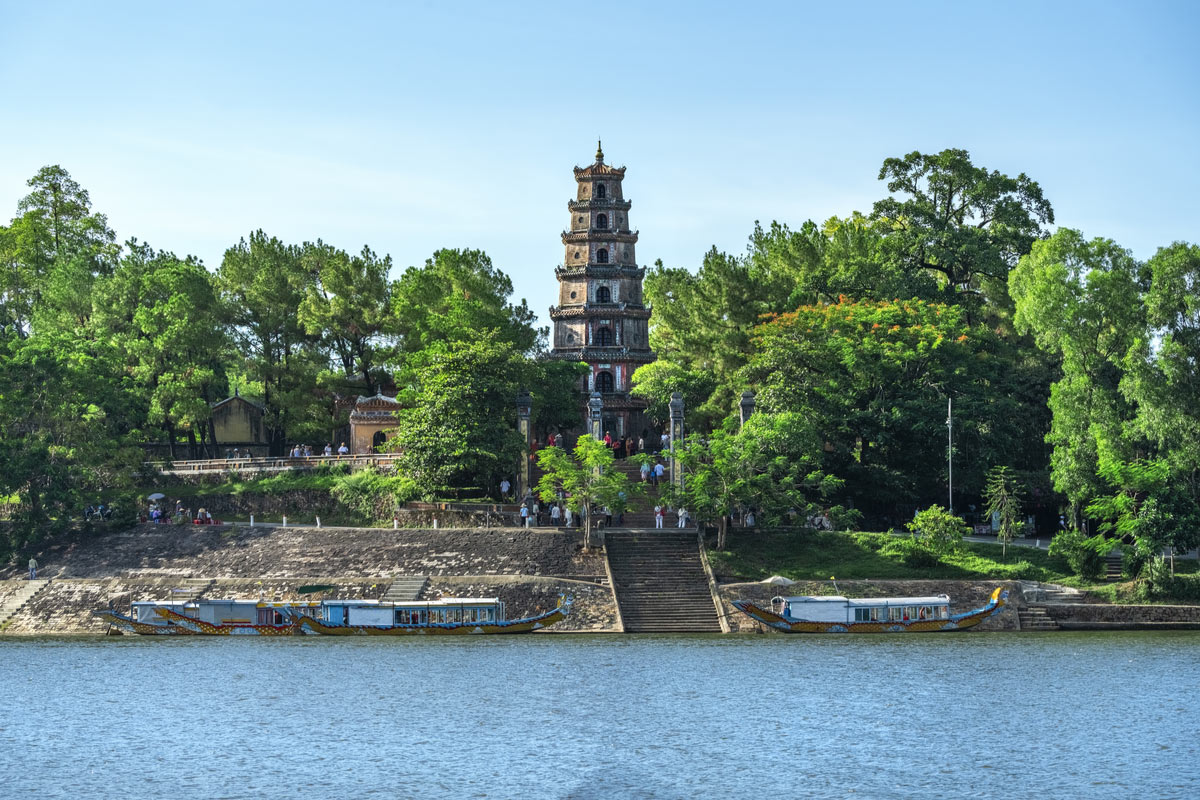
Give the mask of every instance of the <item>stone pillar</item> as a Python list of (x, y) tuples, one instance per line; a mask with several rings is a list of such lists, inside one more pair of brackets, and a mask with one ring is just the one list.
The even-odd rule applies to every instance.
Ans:
[(589, 422), (588, 431), (595, 440), (602, 441), (604, 436), (603, 425), (603, 398), (600, 392), (595, 391), (591, 393), (589, 404)]
[(754, 412), (755, 408), (755, 393), (747, 390), (742, 393), (741, 399), (739, 404), (740, 412), (740, 425), (743, 427)]
[(671, 450), (670, 457), (671, 482), (678, 489), (683, 490), (683, 479), (682, 468), (676, 453), (676, 447), (683, 444), (684, 430), (683, 424), (684, 404), (681, 392), (674, 392), (669, 404), (670, 412), (669, 442)]
[(516, 480), (516, 496), (523, 499), (528, 491), (532, 491), (532, 467), (530, 458), (532, 441), (531, 414), (532, 408), (532, 399), (528, 391), (524, 391), (517, 397), (518, 428), (523, 440), (521, 464)]

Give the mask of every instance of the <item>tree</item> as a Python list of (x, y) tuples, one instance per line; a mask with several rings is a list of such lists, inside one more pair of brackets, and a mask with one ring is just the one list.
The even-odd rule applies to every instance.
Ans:
[(392, 311), (403, 355), (412, 354), (437, 342), (466, 342), (485, 334), (513, 346), (518, 353), (532, 354), (543, 348), (546, 330), (533, 328), (535, 316), (524, 300), (514, 305), (510, 300), (513, 290), (511, 279), (493, 266), (489, 257), (483, 251), (442, 249), (435, 252), (423, 267), (410, 267), (392, 288)]
[(0, 229), (0, 328), (10, 327), (27, 336), (34, 325), (35, 310), (43, 325), (72, 331), (85, 324), (92, 311), (90, 289), (96, 277), (110, 274), (118, 255), (114, 232), (109, 229), (105, 215), (92, 213), (89, 194), (60, 165), (45, 166), (27, 182), (32, 191), (18, 203), (18, 215), (8, 228)]
[(984, 297), (1004, 306), (1004, 293), (1009, 271), (1044, 233), (1041, 225), (1054, 223), (1053, 208), (1043, 196), (1040, 186), (1022, 173), (1015, 178), (973, 165), (967, 150), (947, 149), (935, 155), (913, 152), (901, 158), (886, 158), (879, 172), (879, 180), (887, 180), (889, 192), (900, 193), (904, 198), (889, 197), (875, 203), (872, 217), (892, 226), (883, 243), (885, 252), (911, 274), (926, 272), (936, 275), (951, 295)]
[(209, 437), (210, 403), (223, 396), (227, 385), (223, 366), (232, 353), (223, 325), (213, 278), (200, 261), (192, 257), (184, 259), (132, 239), (127, 242), (124, 255), (112, 277), (98, 281), (95, 291), (96, 310), (93, 322), (97, 337), (107, 340), (126, 357), (126, 366), (138, 388), (140, 401), (146, 404), (148, 424), (163, 427), (174, 459), (177, 433), (187, 434), (195, 457), (197, 437), (203, 444)]
[(843, 297), (838, 303), (808, 306), (769, 319), (755, 330), (755, 353), (743, 376), (744, 384), (760, 387), (757, 403), (764, 412), (793, 413), (809, 420), (823, 440), (823, 469), (844, 479), (856, 499), (855, 506), (888, 514), (919, 499), (927, 501), (944, 492), (946, 396), (971, 397), (976, 404), (975, 423), (962, 427), (958, 444), (980, 450), (982, 424), (994, 416), (986, 412), (990, 394), (972, 389), (972, 361), (979, 345), (958, 307), (919, 301), (855, 302)]
[(86, 504), (101, 499), (108, 502), (131, 485), (133, 473), (141, 458), (129, 437), (137, 420), (137, 410), (131, 406), (124, 382), (120, 353), (106, 343), (88, 342), (71, 333), (48, 332), (25, 338), (12, 334), (0, 341), (0, 428), (5, 444), (0, 450), (0, 496), (17, 496), (16, 512), (0, 538), (0, 561), (27, 543), (64, 529)]
[(924, 272), (911, 272), (887, 257), (885, 238), (891, 227), (886, 221), (866, 218), (856, 212), (848, 218), (831, 217), (822, 226), (807, 220), (797, 232), (775, 221), (766, 229), (756, 223), (747, 254), (749, 267), (756, 281), (770, 287), (770, 295), (777, 300), (786, 299), (785, 306), (776, 310), (790, 310), (802, 305), (836, 302), (841, 295), (863, 300), (882, 300), (899, 297), (938, 300), (938, 287), (932, 276)]
[(573, 451), (557, 447), (544, 448), (538, 452), (538, 464), (543, 473), (536, 487), (537, 495), (546, 503), (557, 503), (559, 491), (565, 493), (567, 508), (584, 517), (584, 549), (594, 546), (593, 530), (594, 508), (605, 507), (620, 512), (634, 507), (643, 490), (639, 485), (631, 483), (627, 475), (615, 467), (613, 450), (588, 434), (580, 436)]
[(303, 268), (312, 278), (300, 307), (300, 320), (308, 335), (320, 337), (323, 345), (335, 356), (343, 377), (361, 379), (364, 395), (377, 394), (382, 376), (382, 363), (389, 358), (388, 346), (394, 324), (391, 312), (390, 255), (380, 258), (365, 245), (359, 255), (352, 256), (319, 241), (302, 245), (300, 257)]
[(918, 543), (932, 553), (940, 557), (961, 550), (963, 538), (971, 532), (968, 526), (958, 517), (952, 514), (940, 505), (933, 505), (916, 513), (913, 520), (905, 525)]
[(467, 488), (492, 493), (503, 476), (511, 475), (521, 457), (524, 442), (516, 429), (516, 397), (528, 380), (529, 362), (508, 342), (486, 336), (472, 342), (435, 342), (413, 357), (409, 366), (414, 382), (401, 396), (408, 407), (400, 411), (395, 435), (386, 444), (398, 453), (400, 471), (411, 476), (428, 498), (449, 490)]
[(717, 550), (725, 550), (729, 517), (737, 509), (743, 516), (752, 509), (762, 520), (782, 520), (795, 513), (807, 519), (813, 510), (813, 498), (824, 500), (841, 486), (841, 481), (821, 471), (819, 467), (820, 439), (799, 415), (755, 414), (736, 434), (718, 429), (706, 435), (692, 435), (676, 446), (675, 453), (683, 468), (683, 488), (665, 487), (664, 495), (670, 504), (686, 507), (698, 521), (716, 523), (718, 527)]
[[(773, 299), (766, 284), (756, 280), (746, 260), (712, 249), (706, 254), (697, 275), (682, 269), (668, 269), (659, 264), (645, 277), (645, 294), (654, 311), (649, 342), (658, 355), (658, 363), (641, 367), (633, 375), (634, 393), (650, 399), (668, 397), (672, 391), (687, 389), (699, 402), (687, 402), (688, 426), (694, 429), (708, 429), (727, 416), (741, 391), (736, 375), (751, 355), (751, 332), (763, 313), (786, 310), (787, 295)], [(664, 384), (663, 378), (680, 381), (674, 386)]]
[(1015, 321), (1018, 329), (1031, 332), (1038, 347), (1061, 360), (1061, 378), (1052, 385), (1049, 406), (1053, 417), (1047, 440), (1054, 446), (1050, 464), (1055, 488), (1068, 497), (1075, 512), (1104, 488), (1098, 476), (1099, 451), (1106, 446), (1117, 460), (1129, 460), (1133, 454), (1126, 427), (1136, 411), (1120, 390), (1124, 362), (1146, 326), (1140, 288), (1141, 265), (1126, 251), (1110, 240), (1097, 238), (1087, 242), (1077, 230), (1061, 229), (1047, 240), (1036, 242), (1029, 255), (1022, 258), (1008, 280), (1016, 308)]
[(323, 360), (317, 346), (318, 340), (303, 328), (298, 311), (312, 284), (312, 275), (303, 268), (300, 248), (283, 243), (259, 230), (226, 251), (217, 279), (229, 326), (251, 374), (263, 387), (264, 424), (271, 455), (283, 455), (287, 438), (294, 427), (313, 416), (311, 407), (321, 399), (314, 391), (317, 373)]
[(1190, 496), (1193, 502), (1200, 502), (1200, 246), (1177, 242), (1158, 251), (1145, 265), (1150, 278), (1145, 290), (1146, 327), (1140, 331), (1123, 364), (1125, 372), (1120, 385), (1123, 394), (1138, 407), (1133, 431), (1170, 466), (1170, 484)]
[(1002, 554), (1006, 559), (1006, 548), (1008, 543), (1021, 534), (1024, 524), (1021, 520), (1023, 501), (1023, 485), (1008, 466), (997, 466), (988, 471), (984, 492), (987, 517), (998, 519), (999, 524), (998, 537), (1002, 544)]

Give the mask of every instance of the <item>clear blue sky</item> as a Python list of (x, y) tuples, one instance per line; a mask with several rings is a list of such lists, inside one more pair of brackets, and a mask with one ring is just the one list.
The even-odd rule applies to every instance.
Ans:
[(626, 165), (632, 224), (641, 230), (638, 261), (696, 268), (709, 246), (742, 253), (755, 220), (801, 223), (862, 210), (886, 193), (876, 174), (884, 158), (917, 150), (968, 149), (976, 164), (1037, 179), (1055, 208), (1058, 224), (1113, 238), (1143, 259), (1172, 240), (1200, 241), (1200, 5), (1194, 2), (800, 3), (323, 3), (36, 3), (0, 1), (0, 218), (11, 218), (29, 177), (44, 164), (60, 163), (83, 185), (122, 239), (133, 236), (217, 267), (226, 248), (256, 227), (292, 242), (321, 239), (350, 250), (368, 244), (403, 267), (421, 263), (439, 246), (486, 249), (542, 319), (556, 298), (553, 268), (564, 257), (559, 238), (574, 189), (571, 167), (590, 162), (600, 136), (610, 164)]

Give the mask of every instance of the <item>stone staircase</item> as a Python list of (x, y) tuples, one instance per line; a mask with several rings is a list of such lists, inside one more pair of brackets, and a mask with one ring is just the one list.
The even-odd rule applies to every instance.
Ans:
[(171, 601), (190, 602), (198, 599), (204, 595), (215, 583), (215, 579), (209, 578), (188, 578), (183, 580), (182, 585), (172, 591)]
[(1019, 622), (1021, 631), (1052, 631), (1059, 630), (1059, 626), (1048, 613), (1044, 605), (1032, 605), (1018, 611)]
[[(641, 484), (640, 465), (634, 461), (626, 459), (615, 462), (616, 468), (627, 476), (632, 483), (645, 486), (646, 492), (646, 498), (644, 502), (639, 504), (639, 509), (625, 514), (621, 527), (636, 528), (654, 528), (655, 524), (653, 508), (659, 504), (659, 494), (658, 487), (649, 483)], [(669, 509), (664, 516), (664, 528), (677, 529), (678, 518), (674, 509)], [(662, 481), (666, 482), (669, 476), (664, 474)]]
[(1082, 601), (1082, 593), (1077, 589), (1056, 584), (1021, 580), (1022, 594), (1026, 602), (1034, 605), (1043, 604), (1077, 603)]
[(1105, 556), (1105, 579), (1108, 581), (1121, 581), (1123, 578), (1123, 554), (1119, 551), (1114, 551)]
[(677, 529), (651, 530), (612, 529), (606, 532), (606, 555), (625, 632), (720, 633), (721, 628), (700, 555), (699, 546), (695, 530), (681, 531)]
[(381, 602), (406, 602), (419, 600), (428, 582), (428, 576), (422, 575), (415, 576), (396, 576), (380, 598)]
[(13, 618), (30, 600), (51, 583), (51, 579), (37, 579), (24, 582), (25, 584), (19, 591), (3, 603), (0, 607), (0, 630)]

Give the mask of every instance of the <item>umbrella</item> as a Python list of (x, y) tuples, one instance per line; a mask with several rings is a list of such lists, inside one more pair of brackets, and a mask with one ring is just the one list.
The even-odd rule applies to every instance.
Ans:
[(148, 500), (157, 500), (162, 499), (166, 497), (166, 495), (160, 492), (156, 492), (148, 495)]
[(762, 581), (762, 583), (770, 585), (786, 586), (794, 584), (796, 582), (784, 577), (776, 575)]

